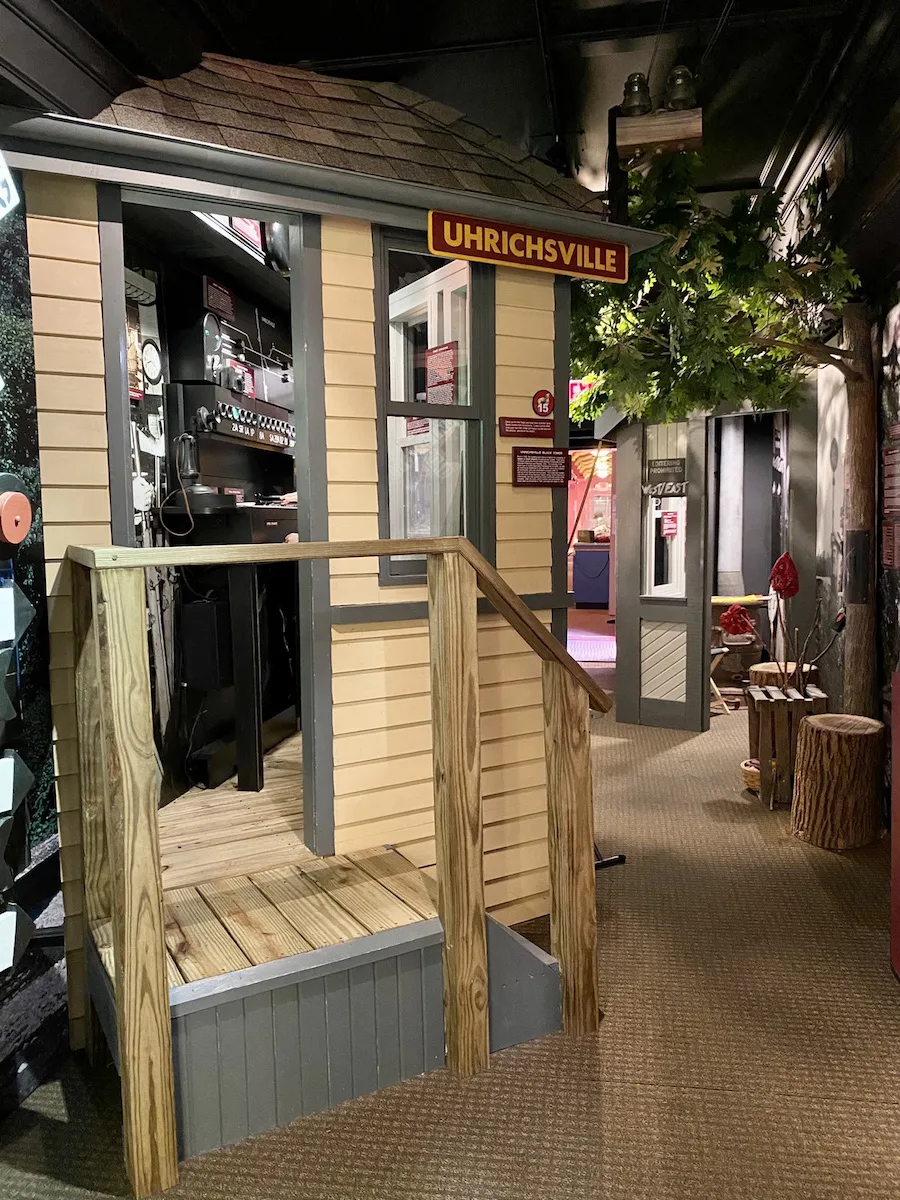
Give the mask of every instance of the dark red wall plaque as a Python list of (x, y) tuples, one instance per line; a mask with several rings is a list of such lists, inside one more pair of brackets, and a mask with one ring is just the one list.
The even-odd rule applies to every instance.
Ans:
[(513, 487), (566, 487), (569, 479), (569, 454), (567, 448), (535, 447), (512, 447), (512, 477)]
[(501, 437), (518, 437), (553, 438), (555, 433), (555, 422), (553, 418), (535, 417), (499, 417), (499, 431)]

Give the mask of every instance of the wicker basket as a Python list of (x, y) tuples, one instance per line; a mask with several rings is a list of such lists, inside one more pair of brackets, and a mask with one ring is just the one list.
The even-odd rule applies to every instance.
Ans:
[(741, 768), (745, 789), (758, 793), (760, 789), (760, 772), (758, 766), (754, 766), (749, 758), (741, 763)]

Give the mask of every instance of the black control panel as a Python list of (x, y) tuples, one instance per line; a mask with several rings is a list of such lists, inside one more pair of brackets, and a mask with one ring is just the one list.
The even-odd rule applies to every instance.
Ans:
[(210, 416), (212, 430), (216, 433), (248, 441), (261, 448), (279, 450), (293, 450), (295, 443), (295, 426), (282, 416), (248, 407), (225, 400), (219, 400)]

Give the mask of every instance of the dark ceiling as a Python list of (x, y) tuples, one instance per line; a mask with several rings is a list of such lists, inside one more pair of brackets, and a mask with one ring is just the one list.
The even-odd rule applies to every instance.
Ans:
[[(627, 73), (651, 68), (651, 91), (661, 96), (670, 66), (683, 62), (698, 73), (698, 92), (704, 111), (704, 151), (708, 190), (776, 183), (782, 167), (816, 111), (835, 65), (851, 43), (869, 0), (630, 0), (446, 0), (442, 5), (410, 0), (345, 0), (339, 5), (301, 5), (293, 0), (0, 0), (0, 101), (83, 116), (93, 115), (139, 75), (167, 78), (196, 66), (202, 50), (306, 66), (334, 75), (397, 81), (465, 111), (475, 120), (579, 176), (590, 188), (604, 189), (608, 111), (619, 102)], [(36, 55), (36, 32), (48, 49)], [(80, 65), (84, 77), (80, 86), (72, 63)]]

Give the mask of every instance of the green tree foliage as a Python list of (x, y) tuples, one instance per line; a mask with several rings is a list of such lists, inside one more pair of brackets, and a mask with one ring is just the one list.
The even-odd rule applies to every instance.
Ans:
[(657, 157), (646, 174), (630, 174), (629, 224), (665, 235), (658, 245), (634, 256), (627, 285), (578, 281), (573, 288), (572, 358), (578, 376), (595, 382), (573, 408), (573, 417), (584, 421), (612, 404), (624, 413), (655, 421), (677, 419), (690, 412), (746, 403), (757, 409), (785, 406), (794, 398), (809, 366), (831, 363), (846, 371), (848, 354), (824, 344), (837, 327), (837, 314), (859, 283), (844, 254), (830, 236), (823, 214), (823, 186), (816, 183), (802, 199), (792, 241), (785, 242), (780, 199), (772, 193), (736, 195), (727, 213), (711, 208), (695, 188), (699, 160), (697, 155), (679, 154)]

